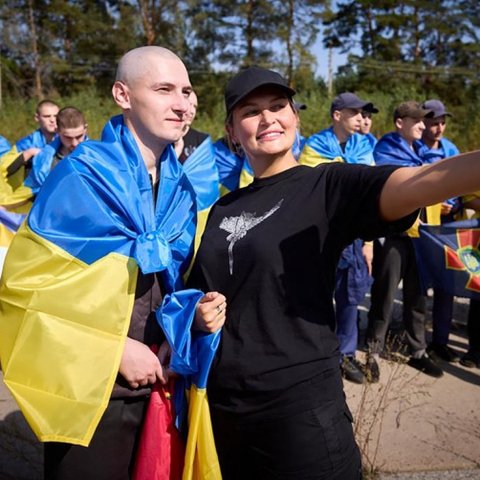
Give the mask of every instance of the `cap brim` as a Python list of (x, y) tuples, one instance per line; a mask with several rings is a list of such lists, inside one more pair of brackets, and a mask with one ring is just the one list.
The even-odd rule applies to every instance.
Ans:
[(378, 113), (379, 111), (373, 104), (373, 103), (368, 102), (370, 103), (366, 103), (362, 108), (362, 110), (363, 110), (370, 113)]
[(261, 83), (256, 85), (252, 88), (245, 92), (234, 101), (230, 106), (228, 113), (229, 113), (241, 102), (247, 97), (255, 91), (261, 88), (270, 86), (282, 90), (286, 93), (288, 97), (292, 97), (296, 94), (295, 90), (285, 85), (278, 83), (270, 82)]

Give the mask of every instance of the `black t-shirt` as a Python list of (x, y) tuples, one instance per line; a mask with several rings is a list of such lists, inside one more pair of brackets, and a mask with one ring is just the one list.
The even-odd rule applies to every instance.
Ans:
[(371, 167), (333, 163), (314, 168), (299, 166), (267, 178), (255, 179), (253, 183), (220, 199), (212, 209), (188, 284), (206, 291), (220, 291), (227, 297), (227, 318), (222, 334), (222, 340), (210, 374), (208, 389), (210, 402), (217, 408), (238, 412), (253, 413), (265, 410), (279, 413), (290, 404), (306, 408), (315, 403), (315, 393), (321, 385), (312, 390), (312, 382), (327, 369), (338, 368), (338, 344), (335, 332), (335, 319), (332, 299), (336, 266), (342, 250), (356, 238), (371, 239), (408, 228), (416, 217), (416, 213), (396, 223), (385, 223), (378, 217), (379, 196), (384, 183), (395, 167)]
[(183, 137), (184, 145), (183, 149), (179, 157), (179, 160), (181, 164), (185, 163), (190, 155), (194, 152), (196, 148), (202, 144), (208, 136), (208, 134), (199, 131), (192, 128), (190, 128), (185, 136)]

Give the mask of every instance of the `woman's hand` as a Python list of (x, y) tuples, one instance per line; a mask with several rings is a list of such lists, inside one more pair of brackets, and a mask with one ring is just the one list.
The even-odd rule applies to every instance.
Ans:
[(212, 333), (220, 329), (226, 321), (226, 297), (218, 292), (207, 292), (200, 300), (196, 308), (194, 324), (194, 328), (200, 330), (207, 332)]

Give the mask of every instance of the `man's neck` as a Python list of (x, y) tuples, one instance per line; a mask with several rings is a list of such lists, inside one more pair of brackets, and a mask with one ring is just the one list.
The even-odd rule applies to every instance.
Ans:
[(422, 139), (425, 144), (426, 145), (430, 148), (428, 149), (439, 149), (440, 147), (440, 140), (434, 140), (426, 139)]
[(339, 143), (342, 144), (346, 143), (352, 134), (348, 132), (346, 132), (344, 128), (339, 125), (340, 124), (332, 123), (333, 131)]
[(46, 140), (46, 143), (50, 143), (53, 139), (55, 137), (56, 133), (52, 133), (41, 130), (42, 133)]

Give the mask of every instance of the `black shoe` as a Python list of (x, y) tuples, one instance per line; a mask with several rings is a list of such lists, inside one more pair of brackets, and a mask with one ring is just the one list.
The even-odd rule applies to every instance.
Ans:
[(411, 357), (408, 362), (408, 365), (432, 377), (439, 378), (443, 376), (443, 371), (433, 360), (429, 358), (426, 353), (420, 358), (415, 358)]
[(427, 349), (427, 354), (435, 360), (440, 359), (444, 360), (450, 363), (456, 363), (460, 361), (460, 356), (455, 350), (451, 348), (446, 345), (442, 345), (431, 343)]
[(372, 383), (376, 383), (379, 381), (380, 375), (379, 365), (373, 355), (367, 354), (366, 360), (366, 364), (364, 368), (364, 373), (366, 378), (368, 382)]
[(360, 384), (364, 383), (365, 377), (362, 371), (360, 363), (353, 357), (344, 356), (340, 365), (343, 377), (348, 380), (355, 383)]
[(460, 364), (468, 368), (480, 368), (480, 353), (478, 353), (474, 351), (469, 350), (460, 360)]

